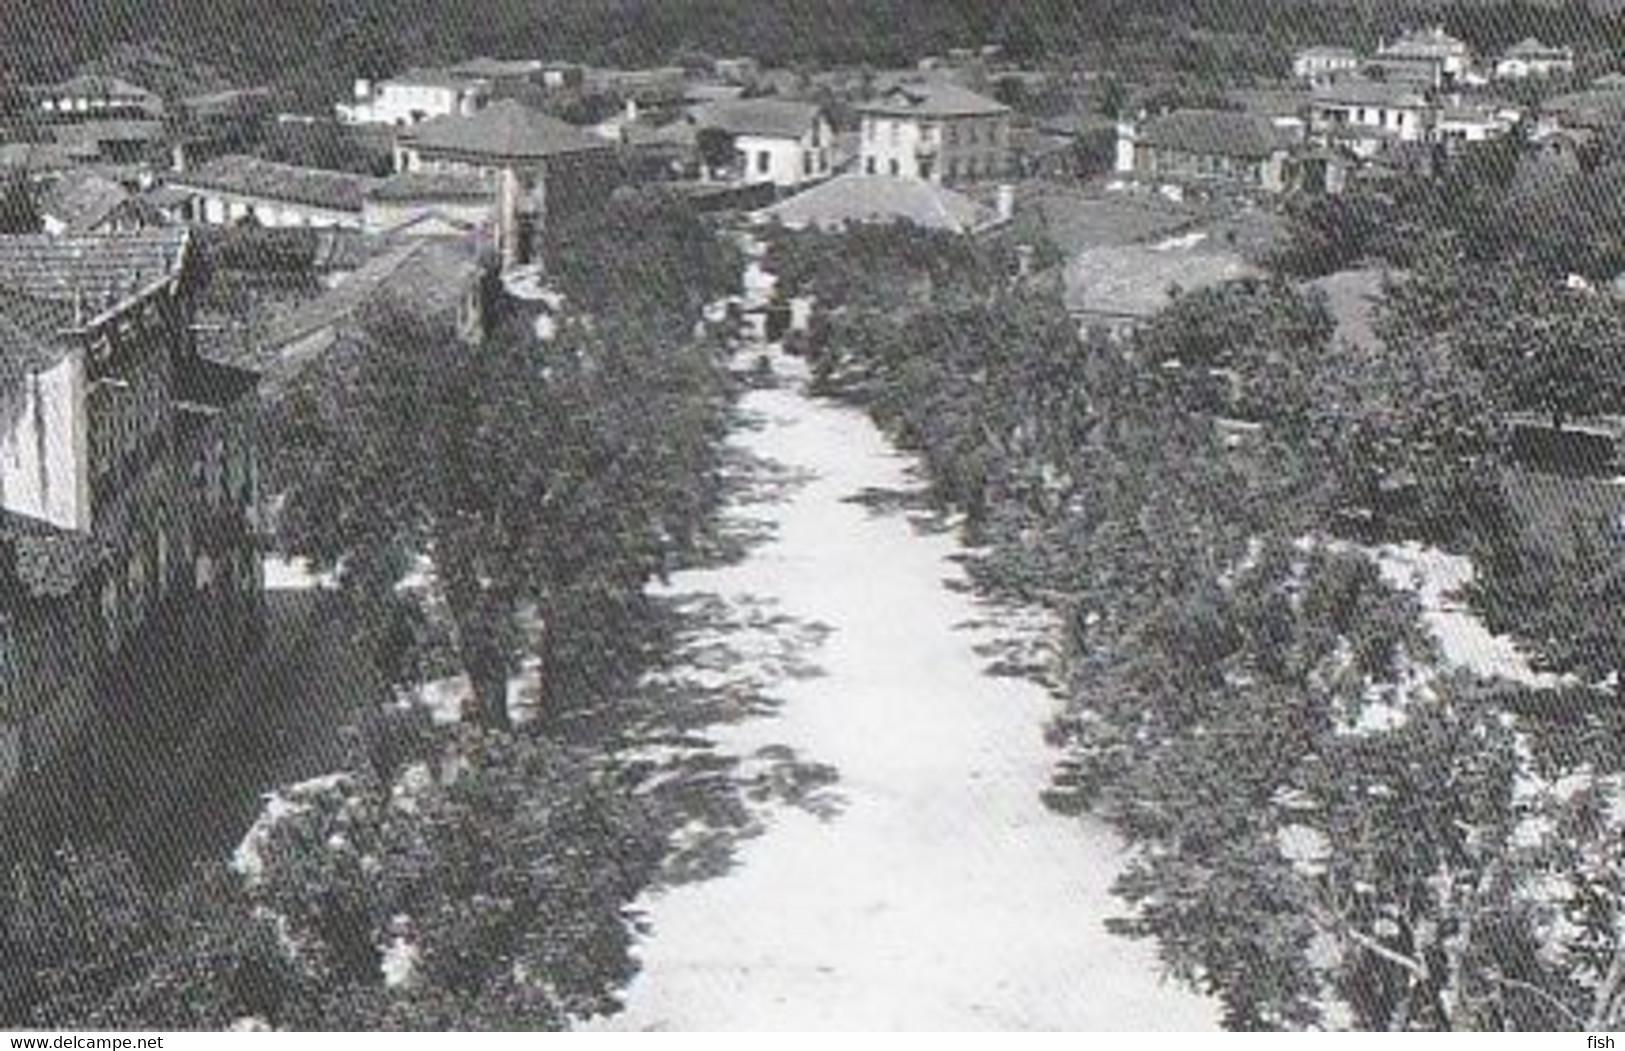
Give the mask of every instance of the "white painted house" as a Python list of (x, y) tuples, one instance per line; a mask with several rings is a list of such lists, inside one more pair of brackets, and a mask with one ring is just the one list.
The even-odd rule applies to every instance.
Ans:
[(1367, 133), (1381, 140), (1404, 142), (1425, 141), (1430, 136), (1435, 108), (1422, 91), (1408, 85), (1361, 79), (1344, 79), (1315, 88), (1310, 107), (1310, 131), (1324, 138), (1350, 132)]
[(336, 106), (338, 118), (344, 123), (407, 126), (437, 117), (457, 115), (469, 116), (484, 106), (491, 93), (490, 80), (445, 70), (417, 69), (380, 81), (358, 79), (355, 83), (353, 102)]
[(1004, 178), (1009, 166), (1010, 108), (952, 83), (931, 81), (900, 82), (881, 97), (861, 105), (860, 170), (865, 174), (918, 178), (947, 185)]
[(814, 104), (773, 98), (737, 99), (713, 101), (693, 108), (693, 119), (700, 129), (724, 133), (732, 138), (734, 157), (732, 180), (743, 185), (769, 183), (781, 187), (793, 187), (828, 177), (832, 170), (833, 128), (821, 109)]
[(1572, 48), (1547, 45), (1531, 36), (1507, 49), (1496, 62), (1494, 72), (1496, 79), (1517, 80), (1572, 74), (1575, 68), (1574, 54)]
[(1298, 80), (1313, 83), (1320, 83), (1338, 76), (1356, 72), (1359, 68), (1361, 60), (1359, 54), (1352, 48), (1328, 46), (1315, 46), (1297, 52), (1293, 58), (1293, 76)]

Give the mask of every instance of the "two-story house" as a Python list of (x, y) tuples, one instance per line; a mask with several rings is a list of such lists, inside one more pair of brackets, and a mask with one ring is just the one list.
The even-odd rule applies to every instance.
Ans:
[(263, 618), (254, 451), (255, 374), (202, 358), (195, 345), (187, 232), (169, 230), (98, 236), (0, 238), (0, 797), (30, 772), (57, 757), (97, 717), (120, 718), (120, 710), (157, 690), (174, 702), (237, 667), (258, 642)]
[(955, 84), (942, 81), (901, 82), (879, 97), (858, 107), (861, 118), (859, 166), (864, 174), (908, 177), (946, 184), (1002, 179), (1009, 169), (1010, 108)]
[(1395, 40), (1381, 45), (1367, 67), (1390, 82), (1402, 82), (1436, 88), (1454, 84), (1464, 79), (1472, 71), (1474, 59), (1469, 45), (1445, 31), (1442, 26), (1434, 26), (1423, 30), (1407, 33)]
[(553, 216), (599, 208), (621, 180), (621, 164), (614, 144), (511, 98), (494, 102), (471, 116), (446, 116), (399, 131), (394, 155), (397, 171), (475, 174), (496, 182), (495, 244), (506, 267), (528, 262), (537, 238)]
[(472, 115), (485, 105), (491, 94), (490, 80), (448, 70), (415, 69), (384, 80), (357, 79), (352, 102), (336, 106), (337, 117), (344, 123), (408, 126), (439, 117)]
[(738, 99), (714, 101), (695, 107), (692, 118), (702, 136), (707, 133), (725, 135), (732, 146), (731, 181), (746, 185), (765, 183), (788, 188), (827, 177), (831, 171), (834, 131), (818, 105), (775, 98)]
[(1326, 142), (1340, 141), (1362, 155), (1373, 155), (1389, 144), (1397, 142), (1424, 142), (1432, 133), (1436, 108), (1423, 91), (1409, 85), (1362, 79), (1344, 79), (1316, 87), (1310, 102), (1309, 131)]

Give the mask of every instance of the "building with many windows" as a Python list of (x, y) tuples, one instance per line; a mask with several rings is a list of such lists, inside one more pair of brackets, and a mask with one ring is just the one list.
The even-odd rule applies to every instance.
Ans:
[(490, 97), (492, 86), (488, 79), (450, 70), (416, 69), (379, 81), (362, 79), (355, 82), (353, 101), (336, 107), (338, 118), (345, 123), (408, 126), (439, 117), (458, 115), (468, 116), (480, 109)]
[(998, 102), (946, 81), (900, 82), (878, 98), (858, 107), (861, 117), (859, 166), (863, 174), (915, 178), (945, 184), (1001, 179), (1008, 173), (1010, 146), (1010, 109)]
[(195, 347), (187, 232), (175, 229), (124, 234), (0, 237), (0, 795), (59, 754), (96, 718), (141, 701), (155, 681), (172, 702), (237, 667), (258, 642), (263, 618), (255, 465), (256, 374), (202, 358)]

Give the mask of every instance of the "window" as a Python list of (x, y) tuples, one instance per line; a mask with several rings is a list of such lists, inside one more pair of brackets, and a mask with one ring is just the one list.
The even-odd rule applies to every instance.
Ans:
[(771, 168), (771, 155), (769, 151), (765, 150), (759, 150), (756, 155), (757, 163), (757, 172), (760, 174), (768, 174)]
[(893, 176), (897, 176), (901, 174), (900, 161), (895, 158), (891, 158), (888, 163), (889, 173)]
[(810, 175), (815, 174), (817, 170), (816, 165), (815, 153), (809, 149), (803, 152), (803, 175)]
[(947, 146), (958, 145), (958, 124), (950, 122), (945, 127), (945, 138)]
[(865, 159), (865, 170), (866, 174), (873, 175), (877, 173), (877, 161), (875, 157), (870, 156)]
[(107, 650), (111, 652), (117, 648), (119, 639), (119, 626), (118, 622), (119, 610), (118, 584), (116, 578), (109, 575), (103, 586), (101, 596), (101, 609)]
[(867, 141), (872, 142), (876, 141), (877, 137), (877, 121), (871, 118), (864, 121), (864, 136)]
[(901, 138), (901, 122), (894, 120), (889, 122), (889, 141), (892, 146), (896, 146), (900, 144)]

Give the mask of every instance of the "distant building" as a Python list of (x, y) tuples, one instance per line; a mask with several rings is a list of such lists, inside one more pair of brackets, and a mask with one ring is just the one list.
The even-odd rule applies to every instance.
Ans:
[(1517, 111), (1491, 105), (1446, 104), (1437, 109), (1433, 131), (1433, 140), (1448, 146), (1457, 146), (1485, 142), (1500, 138), (1510, 133), (1517, 124), (1521, 116)]
[(754, 83), (760, 75), (761, 69), (759, 62), (755, 58), (747, 57), (717, 58), (713, 65), (713, 74), (719, 79), (730, 84), (747, 85)]
[(1351, 48), (1326, 46), (1309, 47), (1294, 54), (1292, 66), (1293, 75), (1296, 79), (1310, 83), (1321, 83), (1338, 76), (1357, 71), (1362, 63), (1359, 54)]
[(194, 201), (184, 213), (189, 221), (212, 225), (250, 224), (265, 227), (329, 227), (362, 228), (365, 197), (381, 181), (370, 176), (290, 165), (242, 155), (220, 156), (193, 170), (170, 176), (169, 187), (189, 193)]
[(1379, 48), (1371, 65), (1383, 72), (1385, 79), (1439, 87), (1453, 83), (1467, 76), (1473, 67), (1473, 53), (1466, 43), (1435, 26), (1428, 29), (1409, 33)]
[(1497, 79), (1514, 80), (1572, 74), (1576, 66), (1572, 48), (1549, 46), (1530, 36), (1507, 49), (1496, 62), (1493, 73)]
[(1126, 122), (1119, 126), (1116, 173), (1150, 181), (1169, 181), (1280, 193), (1292, 187), (1291, 151), (1300, 139), (1264, 115), (1218, 110), (1179, 110), (1136, 125)]
[(1098, 247), (1083, 251), (1065, 263), (1063, 302), (1083, 331), (1102, 329), (1114, 338), (1128, 335), (1168, 307), (1178, 296), (1239, 279), (1257, 276), (1259, 270), (1235, 253), (1181, 245), (1160, 246), (1135, 245)]
[(48, 118), (61, 119), (104, 118), (156, 118), (162, 116), (164, 109), (161, 99), (153, 92), (118, 77), (85, 74), (57, 84), (35, 86), (26, 90), (37, 109)]
[(1424, 142), (1431, 133), (1435, 108), (1424, 92), (1406, 85), (1363, 79), (1346, 79), (1315, 88), (1310, 105), (1310, 132), (1324, 139), (1356, 142), (1359, 152), (1374, 153), (1390, 142)]
[(1007, 190), (1001, 194), (1001, 208), (989, 208), (965, 195), (928, 181), (847, 173), (753, 213), (754, 222), (775, 223), (794, 229), (840, 230), (854, 225), (904, 222), (926, 229), (962, 234), (980, 233), (1010, 220), (1013, 202)]
[(857, 107), (861, 116), (860, 170), (864, 174), (918, 178), (947, 185), (1004, 178), (1009, 169), (1010, 108), (952, 83), (931, 81), (899, 82), (882, 96)]
[(447, 116), (401, 130), (396, 143), (396, 168), (402, 172), (470, 173), (494, 179), (498, 186), (496, 245), (506, 266), (528, 262), (533, 244), (553, 215), (599, 208), (622, 177), (615, 145), (515, 100), (499, 100), (471, 116)]
[(702, 135), (706, 130), (723, 134), (731, 140), (734, 158), (729, 180), (744, 185), (767, 183), (788, 188), (827, 177), (831, 172), (831, 152), (835, 132), (820, 108), (814, 104), (774, 98), (740, 99), (707, 103), (693, 109), (693, 119)]
[(360, 78), (355, 82), (353, 102), (336, 106), (338, 118), (345, 123), (408, 126), (443, 116), (468, 116), (478, 111), (491, 96), (491, 82), (486, 79), (467, 76), (447, 70), (416, 69), (379, 82)]
[(61, 174), (41, 194), (39, 209), (45, 233), (55, 236), (67, 234), (100, 234), (130, 232), (161, 224), (162, 216), (156, 208), (115, 181), (91, 171), (72, 171)]
[(96, 717), (116, 718), (155, 688), (176, 703), (188, 697), (187, 683), (207, 685), (239, 667), (261, 634), (262, 608), (254, 432), (256, 375), (199, 357), (195, 346), (187, 233), (178, 229), (126, 235), (0, 238), (0, 593), (0, 793), (18, 786), (86, 731)]

